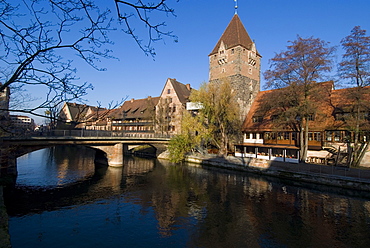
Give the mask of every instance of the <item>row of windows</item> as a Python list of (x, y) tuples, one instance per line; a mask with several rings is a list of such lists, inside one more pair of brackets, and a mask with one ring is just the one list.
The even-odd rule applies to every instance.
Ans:
[[(308, 132), (308, 140), (311, 141), (322, 142), (320, 141), (335, 142), (345, 142), (349, 137), (350, 136), (348, 132), (344, 131), (327, 131), (323, 132)], [(275, 132), (255, 133), (251, 132), (249, 133), (245, 133), (245, 138), (248, 139), (260, 139), (269, 140), (282, 140), (280, 141), (286, 140), (297, 141), (299, 136), (299, 132)]]
[[(249, 57), (254, 57), (256, 56), (255, 53), (250, 51), (249, 53)], [(225, 50), (220, 50), (219, 53), (219, 55), (223, 55), (225, 54)], [(235, 49), (231, 49), (231, 54), (234, 54), (235, 53)], [(246, 49), (244, 47), (243, 49), (243, 53), (245, 53)], [(216, 53), (214, 56), (214, 59), (218, 58), (217, 57)]]

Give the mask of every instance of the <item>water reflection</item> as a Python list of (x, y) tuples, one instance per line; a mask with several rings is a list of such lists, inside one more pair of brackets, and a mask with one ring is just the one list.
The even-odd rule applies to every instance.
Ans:
[[(27, 187), (23, 184), (5, 191), (5, 201), (10, 217), (10, 230), (13, 247), (165, 247), (370, 247), (370, 202), (366, 199), (339, 194), (326, 188), (322, 191), (318, 188), (312, 189), (292, 184), (284, 181), (237, 172), (208, 168), (195, 167), (188, 165), (175, 165), (168, 162), (127, 157), (123, 168), (113, 168), (94, 166), (92, 172), (84, 167), (83, 179), (58, 188)], [(66, 178), (74, 174), (67, 171), (62, 178)]]
[(24, 155), (17, 159), (17, 168), (18, 172), (17, 183), (19, 185), (45, 187), (59, 187), (80, 180), (87, 178), (93, 175), (94, 171), (94, 165), (89, 158), (93, 157), (95, 152), (94, 151), (83, 146), (58, 146), (45, 149), (43, 149)]

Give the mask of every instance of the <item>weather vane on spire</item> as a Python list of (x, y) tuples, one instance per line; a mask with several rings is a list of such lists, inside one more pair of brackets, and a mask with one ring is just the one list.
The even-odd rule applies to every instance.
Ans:
[(237, 10), (238, 8), (237, 4), (237, 0), (234, 0), (235, 4), (235, 14), (237, 14)]

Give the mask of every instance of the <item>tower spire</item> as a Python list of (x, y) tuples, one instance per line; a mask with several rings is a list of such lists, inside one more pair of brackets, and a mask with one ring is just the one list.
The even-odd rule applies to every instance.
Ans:
[(237, 0), (234, 0), (235, 4), (234, 9), (235, 7), (235, 14), (237, 14), (238, 5), (237, 4)]

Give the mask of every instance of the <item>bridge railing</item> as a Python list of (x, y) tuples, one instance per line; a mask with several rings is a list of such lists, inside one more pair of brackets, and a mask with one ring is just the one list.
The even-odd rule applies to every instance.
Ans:
[(138, 132), (118, 131), (96, 130), (84, 130), (80, 129), (82, 130), (53, 130), (40, 132), (36, 132), (25, 136), (32, 136), (55, 137), (122, 137), (145, 138), (164, 138), (169, 139), (174, 136), (172, 135), (166, 134), (162, 134), (151, 132)]

